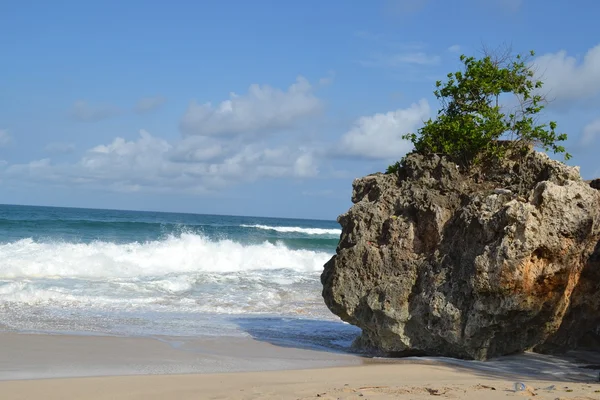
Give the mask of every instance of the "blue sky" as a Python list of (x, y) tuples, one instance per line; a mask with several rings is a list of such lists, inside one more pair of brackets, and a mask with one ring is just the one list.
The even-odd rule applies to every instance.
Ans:
[(0, 203), (334, 219), (349, 207), (352, 179), (381, 170), (411, 149), (399, 136), (416, 129), (439, 108), (432, 94), (436, 80), (459, 68), (458, 55), (479, 55), (482, 47), (512, 46), (514, 52), (536, 51), (535, 64), (553, 101), (544, 114), (569, 135), (567, 147), (585, 179), (600, 176), (600, 38), (597, 27), (599, 1), (478, 0), (446, 1), (426, 0), (182, 1), (24, 1), (0, 2), (0, 47), (2, 51), (0, 99)]

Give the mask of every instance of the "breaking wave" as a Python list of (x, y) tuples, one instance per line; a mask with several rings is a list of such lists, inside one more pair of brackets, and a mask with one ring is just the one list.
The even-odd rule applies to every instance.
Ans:
[(287, 269), (292, 271), (311, 272), (319, 271), (330, 256), (328, 253), (302, 249), (291, 249), (280, 243), (243, 244), (229, 240), (210, 240), (200, 234), (184, 233), (178, 236), (169, 235), (166, 239), (139, 243), (117, 243), (98, 241), (86, 243), (52, 242), (39, 242), (32, 239), (24, 239), (9, 243), (0, 244), (0, 279), (23, 277), (39, 278), (44, 277), (96, 278), (111, 277), (162, 276), (175, 273), (203, 272), (227, 272), (257, 270)]
[(255, 225), (241, 225), (242, 227), (259, 229), (264, 230), (271, 230), (283, 233), (301, 233), (311, 235), (341, 235), (341, 229), (310, 228), (297, 227), (275, 226), (261, 225), (257, 224)]

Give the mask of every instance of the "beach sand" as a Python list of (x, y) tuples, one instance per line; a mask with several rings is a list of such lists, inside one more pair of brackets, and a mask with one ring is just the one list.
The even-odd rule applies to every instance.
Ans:
[(522, 392), (515, 392), (513, 384), (510, 380), (461, 371), (445, 366), (390, 364), (303, 370), (217, 374), (138, 376), (8, 381), (0, 382), (0, 398), (5, 399), (149, 399), (350, 399), (430, 399), (434, 398), (477, 399), (532, 398), (539, 399), (600, 399), (600, 384), (527, 380), (528, 388)]
[[(600, 385), (597, 381), (598, 370), (579, 368), (588, 361), (576, 362), (577, 353), (566, 357), (554, 357), (531, 354), (508, 357), (484, 363), (436, 358), (406, 359), (399, 360), (362, 358), (358, 356), (280, 346), (245, 338), (133, 338), (85, 336), (14, 334), (0, 334), (0, 399), (303, 399), (500, 399), (511, 398), (542, 399), (600, 399)], [(525, 391), (516, 392), (514, 385), (518, 380), (528, 385)]]

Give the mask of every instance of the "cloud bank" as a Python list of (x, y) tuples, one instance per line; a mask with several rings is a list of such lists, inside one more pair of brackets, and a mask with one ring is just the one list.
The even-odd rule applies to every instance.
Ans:
[(373, 159), (396, 159), (400, 158), (412, 149), (412, 142), (402, 139), (403, 134), (414, 132), (430, 117), (430, 107), (426, 99), (422, 99), (418, 103), (414, 103), (408, 108), (359, 118), (351, 129), (342, 136), (340, 143), (340, 150), (343, 154)]
[(302, 119), (320, 112), (322, 108), (322, 102), (314, 95), (312, 86), (305, 78), (300, 77), (285, 91), (266, 85), (253, 84), (249, 88), (247, 94), (239, 95), (232, 93), (229, 98), (214, 106), (210, 103), (199, 104), (195, 101), (191, 102), (180, 123), (180, 129), (186, 135), (217, 136), (230, 136), (244, 134), (268, 133), (275, 130), (289, 128)]

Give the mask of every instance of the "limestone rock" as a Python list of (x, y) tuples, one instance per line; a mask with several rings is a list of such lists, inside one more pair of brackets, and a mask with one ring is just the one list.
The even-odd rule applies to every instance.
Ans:
[(340, 318), (363, 329), (356, 346), (389, 355), (427, 354), (473, 359), (483, 359), (525, 350), (558, 351), (576, 346), (586, 332), (598, 331), (600, 314), (600, 193), (581, 180), (579, 170), (551, 159), (543, 153), (532, 152), (523, 159), (506, 161), (482, 171), (465, 173), (444, 157), (409, 154), (397, 175), (374, 174), (354, 181), (352, 199), (354, 205), (338, 218), (343, 230), (336, 254), (325, 266), (321, 278), (325, 303)]

